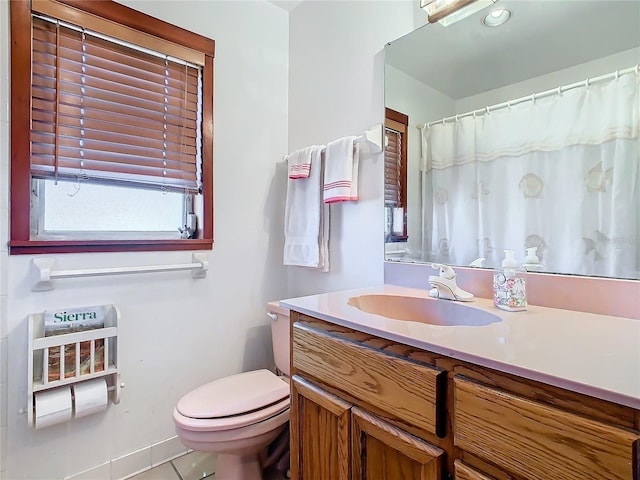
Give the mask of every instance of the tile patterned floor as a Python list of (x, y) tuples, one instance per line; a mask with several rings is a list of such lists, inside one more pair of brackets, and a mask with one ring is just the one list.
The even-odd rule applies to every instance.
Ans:
[(195, 451), (179, 457), (130, 478), (129, 480), (196, 480), (206, 478), (215, 478), (214, 474), (215, 470), (216, 456), (210, 453), (198, 452)]
[[(147, 471), (132, 477), (128, 480), (197, 480), (207, 478), (215, 480), (215, 473), (216, 456), (213, 454), (194, 451), (153, 468)], [(282, 480), (284, 477), (277, 472), (271, 472), (265, 475), (265, 480)]]

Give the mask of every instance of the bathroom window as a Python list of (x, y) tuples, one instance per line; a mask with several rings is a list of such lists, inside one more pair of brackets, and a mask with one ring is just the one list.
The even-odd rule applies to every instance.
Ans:
[(30, 2), (11, 1), (12, 61), (11, 253), (206, 249), (212, 247), (212, 177), (213, 41), (112, 2), (87, 2), (42, 0)]
[(407, 136), (408, 116), (386, 107), (385, 130), (385, 147), (384, 154), (385, 166), (384, 176), (385, 180), (384, 185), (385, 215), (386, 219), (385, 232), (385, 242), (407, 242), (407, 220), (406, 216), (407, 206)]

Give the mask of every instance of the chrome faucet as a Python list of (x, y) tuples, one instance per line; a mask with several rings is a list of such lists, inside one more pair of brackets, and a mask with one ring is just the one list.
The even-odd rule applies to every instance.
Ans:
[(457, 275), (453, 269), (449, 266), (441, 264), (431, 263), (432, 268), (439, 270), (439, 275), (432, 275), (427, 278), (432, 288), (429, 292), (429, 296), (449, 300), (470, 302), (474, 300), (474, 295), (464, 290), (457, 286), (455, 278)]

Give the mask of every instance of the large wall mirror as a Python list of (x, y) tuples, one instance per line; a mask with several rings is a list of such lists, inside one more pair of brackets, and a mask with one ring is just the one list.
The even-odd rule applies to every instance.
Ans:
[[(428, 24), (388, 44), (385, 51), (385, 91), (387, 146), (385, 153), (385, 260), (404, 262), (437, 262), (454, 265), (499, 266), (505, 249), (512, 249), (522, 264), (529, 248), (530, 270), (558, 273), (640, 279), (640, 71), (640, 1), (501, 0), (447, 26), (438, 23)], [(498, 9), (509, 11), (500, 15)]]

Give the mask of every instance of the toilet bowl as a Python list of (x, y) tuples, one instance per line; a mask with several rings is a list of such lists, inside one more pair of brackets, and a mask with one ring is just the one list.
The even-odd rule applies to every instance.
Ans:
[(259, 454), (288, 426), (290, 401), (288, 380), (289, 370), (289, 312), (272, 302), (268, 306), (271, 319), (272, 341), (276, 366), (283, 376), (279, 376), (266, 369), (246, 372), (219, 379), (201, 386), (183, 396), (176, 406), (173, 415), (176, 431), (183, 444), (192, 450), (218, 453), (215, 480), (262, 480)]

